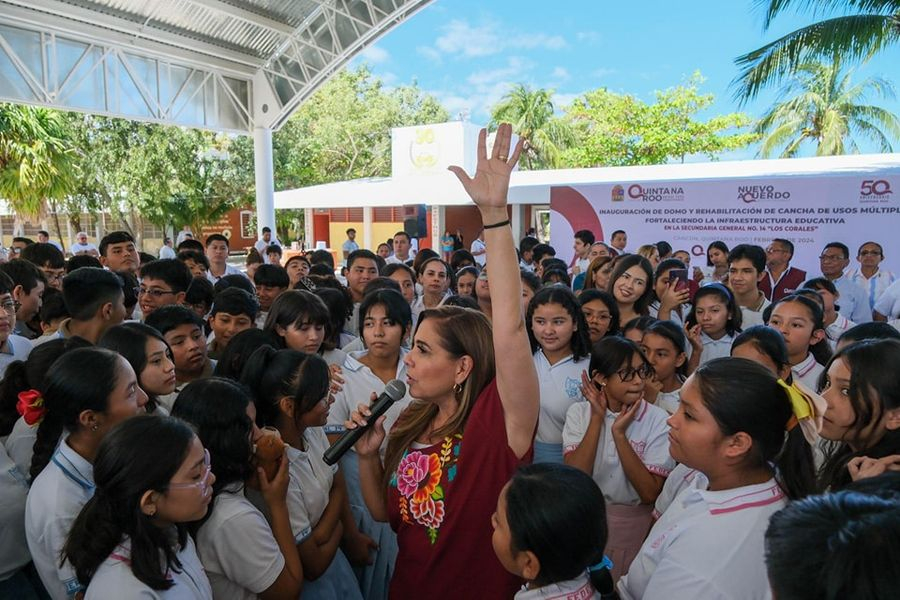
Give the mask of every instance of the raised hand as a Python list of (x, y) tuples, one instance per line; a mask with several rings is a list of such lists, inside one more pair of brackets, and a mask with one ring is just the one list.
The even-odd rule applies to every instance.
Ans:
[(517, 162), (523, 146), (524, 141), (521, 137), (510, 155), (512, 126), (503, 122), (498, 128), (490, 158), (487, 154), (486, 145), (487, 129), (482, 129), (479, 134), (477, 150), (477, 163), (475, 177), (471, 177), (459, 166), (448, 167), (458, 178), (468, 194), (483, 213), (498, 209), (505, 210), (511, 171)]

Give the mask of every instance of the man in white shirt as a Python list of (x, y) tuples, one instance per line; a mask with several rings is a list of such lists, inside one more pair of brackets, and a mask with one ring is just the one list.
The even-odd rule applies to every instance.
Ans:
[(210, 263), (210, 267), (206, 275), (207, 279), (214, 284), (220, 279), (226, 275), (236, 274), (245, 275), (239, 269), (227, 264), (227, 260), (229, 255), (229, 244), (228, 240), (224, 235), (218, 234), (212, 234), (206, 238), (206, 255)]
[(575, 259), (570, 271), (573, 276), (586, 271), (590, 263), (589, 255), (595, 240), (594, 233), (585, 229), (577, 231), (574, 235), (574, 243), (573, 248), (575, 252)]
[(281, 242), (276, 239), (278, 238), (273, 239), (271, 228), (267, 227), (263, 227), (262, 232), (262, 237), (256, 242), (254, 246), (261, 256), (265, 257), (267, 248), (271, 245), (274, 244), (281, 247), (282, 246)]
[(874, 309), (874, 320), (879, 321), (889, 321), (900, 317), (900, 279), (885, 290), (877, 300)]
[(610, 245), (620, 254), (624, 254), (627, 243), (627, 233), (623, 230), (617, 230), (613, 232), (610, 242)]
[(754, 325), (760, 325), (764, 324), (762, 313), (770, 303), (764, 294), (758, 287), (758, 283), (767, 275), (765, 271), (766, 263), (766, 251), (757, 245), (741, 244), (732, 249), (728, 256), (729, 274), (729, 285), (734, 295), (735, 301), (739, 306), (742, 313), (742, 328), (745, 329)]
[(84, 255), (88, 255), (96, 257), (99, 257), (99, 253), (97, 247), (88, 241), (88, 237), (85, 231), (81, 231), (76, 234), (76, 243), (73, 243), (70, 249), (72, 256)]
[(847, 271), (847, 276), (865, 291), (869, 301), (870, 308), (874, 309), (876, 302), (884, 292), (897, 279), (892, 272), (880, 268), (880, 264), (884, 259), (882, 246), (876, 242), (870, 241), (861, 245), (858, 251), (857, 258), (860, 268)]
[(841, 242), (831, 242), (825, 246), (819, 258), (822, 274), (833, 282), (840, 295), (840, 313), (853, 322), (859, 324), (872, 321), (872, 309), (868, 301), (865, 291), (845, 275), (844, 271), (849, 264), (849, 249)]
[(342, 244), (343, 259), (345, 263), (351, 252), (359, 249), (359, 246), (355, 240), (356, 236), (356, 231), (353, 227), (346, 230), (347, 240)]
[(47, 243), (51, 244), (61, 251), (62, 251), (62, 247), (60, 243), (56, 241), (50, 239), (50, 233), (44, 230), (40, 230), (38, 233), (38, 243)]
[(386, 264), (406, 263), (412, 259), (411, 252), (411, 237), (404, 231), (398, 231), (394, 236), (392, 241), (393, 245), (393, 255), (386, 259)]
[(171, 238), (165, 236), (163, 245), (160, 249), (158, 254), (158, 258), (163, 259), (172, 259), (177, 257), (176, 253), (173, 247), (173, 243)]
[(484, 230), (481, 228), (476, 238), (471, 244), (470, 251), (481, 269), (484, 267), (487, 259), (486, 251), (486, 245), (484, 239)]

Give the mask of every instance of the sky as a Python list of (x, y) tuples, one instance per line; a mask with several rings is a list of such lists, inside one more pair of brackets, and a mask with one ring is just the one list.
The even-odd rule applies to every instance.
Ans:
[[(763, 13), (754, 0), (634, 0), (627, 2), (604, 0), (559, 0), (550, 3), (533, 0), (436, 0), (378, 41), (350, 63), (351, 68), (364, 63), (389, 86), (415, 84), (436, 96), (455, 119), (462, 113), (477, 124), (489, 121), (489, 107), (499, 100), (515, 82), (555, 90), (554, 105), (559, 108), (586, 91), (602, 87), (652, 102), (655, 91), (677, 86), (699, 70), (706, 79), (700, 90), (717, 98), (705, 116), (741, 111), (758, 118), (778, 96), (778, 87), (761, 94), (759, 99), (742, 107), (733, 98), (731, 83), (738, 73), (734, 58), (816, 20), (809, 14), (786, 13), (775, 20), (767, 32), (763, 30)], [(900, 47), (895, 46), (858, 69), (855, 78), (881, 76), (900, 86)], [(753, 159), (756, 147), (724, 155), (723, 159)], [(872, 98), (868, 100), (900, 114), (899, 101)], [(877, 151), (873, 144), (860, 144), (864, 153)]]

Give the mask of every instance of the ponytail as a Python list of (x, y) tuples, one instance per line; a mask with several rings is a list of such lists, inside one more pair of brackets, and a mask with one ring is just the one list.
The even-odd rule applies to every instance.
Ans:
[(283, 397), (293, 395), (298, 385), (299, 368), (307, 358), (307, 354), (292, 350), (276, 350), (273, 346), (263, 345), (251, 354), (241, 373), (241, 382), (251, 391), (255, 399), (257, 411), (257, 425), (262, 426), (275, 426), (280, 412), (278, 401)]

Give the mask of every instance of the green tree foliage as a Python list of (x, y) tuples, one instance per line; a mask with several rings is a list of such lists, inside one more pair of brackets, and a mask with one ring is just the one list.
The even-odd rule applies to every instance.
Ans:
[(559, 167), (563, 149), (572, 143), (573, 137), (571, 130), (567, 123), (555, 116), (552, 100), (553, 90), (541, 89), (534, 89), (522, 84), (517, 84), (492, 108), (490, 128), (495, 130), (501, 122), (511, 123), (515, 132), (524, 139), (522, 158), (522, 166), (526, 169), (545, 169)]
[(702, 121), (696, 117), (713, 104), (715, 98), (710, 94), (700, 94), (699, 87), (704, 79), (696, 72), (686, 84), (656, 93), (656, 102), (648, 104), (633, 96), (618, 94), (602, 88), (589, 92), (578, 98), (565, 110), (565, 118), (570, 122), (574, 132), (575, 142), (563, 152), (562, 164), (567, 167), (589, 167), (663, 164), (672, 160), (683, 161), (687, 155), (702, 154), (713, 160), (720, 153), (745, 147), (757, 139), (757, 134), (737, 131), (750, 125), (751, 119), (741, 112), (715, 116)]
[(869, 78), (854, 85), (851, 81), (852, 69), (843, 69), (840, 59), (828, 63), (811, 62), (800, 65), (779, 96), (784, 99), (771, 108), (760, 121), (757, 128), (763, 135), (760, 154), (764, 159), (776, 155), (786, 158), (795, 156), (805, 143), (814, 144), (818, 155), (834, 155), (859, 152), (854, 136), (867, 138), (875, 142), (882, 152), (893, 152), (892, 140), (900, 140), (900, 119), (886, 109), (866, 103), (866, 96), (870, 94), (884, 98), (894, 98), (894, 91), (890, 83), (880, 78)]
[(736, 59), (741, 71), (735, 82), (736, 98), (745, 101), (755, 98), (760, 90), (794, 72), (800, 65), (837, 56), (850, 60), (857, 60), (869, 57), (900, 41), (900, 0), (756, 0), (756, 4), (765, 8), (764, 26), (767, 30), (775, 18), (789, 9), (807, 12), (815, 16), (834, 15), (792, 32)]

